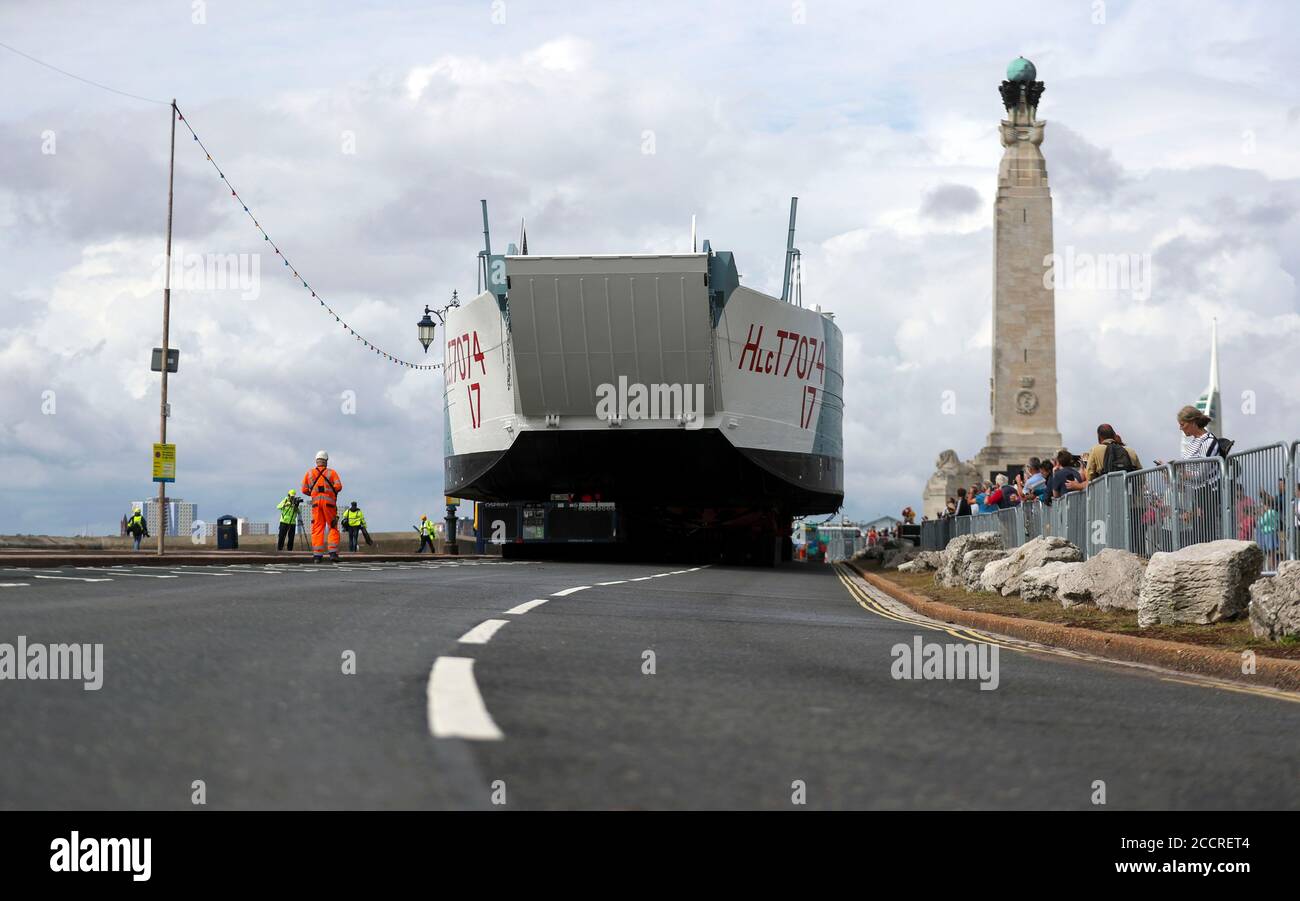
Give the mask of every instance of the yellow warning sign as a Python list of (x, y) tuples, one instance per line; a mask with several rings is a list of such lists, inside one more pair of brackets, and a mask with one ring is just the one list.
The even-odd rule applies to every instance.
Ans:
[(153, 443), (153, 482), (174, 482), (176, 471), (176, 449), (174, 444)]
[(462, 503), (462, 499), (450, 496), (445, 496), (445, 504), (448, 506), (458, 506)]

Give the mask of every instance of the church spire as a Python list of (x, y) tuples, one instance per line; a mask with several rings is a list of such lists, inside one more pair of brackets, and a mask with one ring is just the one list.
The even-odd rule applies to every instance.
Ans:
[(1217, 436), (1222, 436), (1222, 429), (1219, 366), (1217, 348), (1217, 319), (1212, 319), (1210, 368), (1209, 381), (1207, 388), (1197, 401), (1196, 408), (1212, 419), (1207, 428)]

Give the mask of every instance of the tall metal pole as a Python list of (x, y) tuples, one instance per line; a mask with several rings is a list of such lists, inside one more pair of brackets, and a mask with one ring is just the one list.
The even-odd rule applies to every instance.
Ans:
[(798, 197), (792, 197), (791, 201), (789, 227), (784, 269), (782, 294), (781, 299), (787, 303), (790, 299), (790, 287), (791, 269), (795, 230), (797, 205)]
[[(160, 443), (167, 444), (169, 323), (172, 233), (174, 193), (174, 170), (176, 121), (178, 112), (174, 97), (171, 103), (171, 138), (165, 264), (165, 282), (163, 300), (160, 424)], [(164, 555), (166, 522), (166, 482), (160, 481), (158, 485), (158, 521), (157, 552), (159, 556)]]

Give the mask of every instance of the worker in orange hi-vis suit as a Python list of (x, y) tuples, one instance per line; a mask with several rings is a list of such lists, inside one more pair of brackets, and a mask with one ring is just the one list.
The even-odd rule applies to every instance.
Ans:
[(310, 497), (312, 508), (311, 536), (314, 562), (321, 563), (327, 550), (331, 562), (338, 562), (339, 533), (337, 504), (342, 483), (337, 472), (328, 467), (329, 454), (322, 449), (316, 455), (315, 466), (304, 475), (301, 488), (302, 494)]

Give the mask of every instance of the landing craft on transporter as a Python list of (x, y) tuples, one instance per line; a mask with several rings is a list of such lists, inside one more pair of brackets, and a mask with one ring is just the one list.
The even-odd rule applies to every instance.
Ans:
[(837, 511), (843, 502), (842, 399), (842, 336), (830, 313), (803, 308), (798, 285), (799, 255), (793, 244), (796, 201), (792, 202), (782, 298), (741, 287), (732, 253), (710, 249), (681, 254), (527, 255), (527, 247), (493, 256), (483, 203), (485, 250), (480, 253), (480, 276), (488, 289), (447, 313), (444, 362), (445, 482), (447, 494), (479, 501), (479, 530), (513, 557), (535, 543), (618, 542), (646, 552), (767, 565), (789, 557), (792, 518)]

